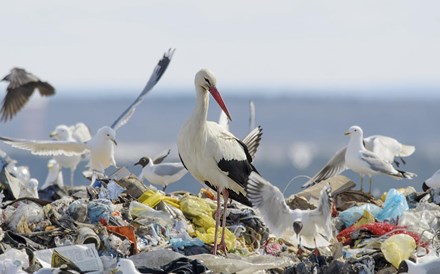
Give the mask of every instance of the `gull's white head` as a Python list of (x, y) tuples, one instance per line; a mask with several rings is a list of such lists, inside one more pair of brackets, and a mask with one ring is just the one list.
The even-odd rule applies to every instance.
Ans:
[(51, 172), (58, 173), (60, 169), (60, 165), (58, 163), (55, 159), (50, 159), (47, 166), (49, 171)]
[(229, 119), (230, 120), (232, 119), (231, 118), (227, 108), (216, 86), (216, 78), (212, 72), (208, 69), (202, 69), (197, 72), (197, 73), (195, 77), (195, 86), (204, 92), (209, 91), (220, 107), (225, 113)]
[(120, 271), (124, 274), (129, 274), (139, 273), (135, 267), (134, 262), (128, 259), (122, 259), (122, 258), (118, 261), (116, 269)]
[(117, 145), (116, 138), (116, 132), (111, 127), (105, 126), (98, 130), (97, 135), (100, 139), (113, 142), (116, 146)]
[(50, 137), (56, 140), (61, 141), (66, 141), (69, 139), (70, 135), (70, 129), (68, 126), (64, 125), (58, 125), (55, 129), (55, 130), (50, 133)]
[(352, 126), (344, 133), (345, 135), (358, 136), (362, 137), (363, 136), (363, 132), (361, 128), (359, 126), (353, 125), (355, 126)]
[(31, 178), (28, 182), (29, 188), (32, 190), (37, 190), (38, 186), (39, 183), (37, 179), (33, 178)]

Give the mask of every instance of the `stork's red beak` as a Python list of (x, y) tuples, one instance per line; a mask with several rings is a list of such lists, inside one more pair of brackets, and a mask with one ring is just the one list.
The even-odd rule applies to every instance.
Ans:
[(209, 91), (216, 101), (220, 107), (225, 113), (230, 121), (232, 121), (232, 120), (229, 113), (227, 108), (219, 92), (215, 86), (213, 86), (209, 88)]

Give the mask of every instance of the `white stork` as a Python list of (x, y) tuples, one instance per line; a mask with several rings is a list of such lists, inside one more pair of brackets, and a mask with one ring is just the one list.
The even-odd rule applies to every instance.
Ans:
[(206, 184), (217, 191), (217, 204), (214, 248), (213, 253), (216, 254), (218, 248), (226, 251), (224, 237), (226, 218), (226, 214), (223, 214), (222, 226), (223, 227), (221, 240), (219, 246), (217, 243), (218, 229), (221, 215), (220, 206), (220, 195), (223, 194), (224, 204), (224, 212), (226, 212), (227, 202), (229, 197), (251, 207), (251, 204), (246, 197), (245, 186), (247, 185), (248, 177), (252, 171), (256, 171), (252, 164), (252, 158), (245, 144), (217, 123), (207, 120), (209, 101), (208, 91), (212, 95), (226, 115), (231, 120), (228, 110), (221, 96), (216, 87), (216, 79), (212, 72), (206, 69), (202, 69), (195, 75), (196, 104), (192, 114), (188, 120), (180, 130), (177, 142), (178, 149), (181, 160), (184, 165), (193, 176), (199, 181)]

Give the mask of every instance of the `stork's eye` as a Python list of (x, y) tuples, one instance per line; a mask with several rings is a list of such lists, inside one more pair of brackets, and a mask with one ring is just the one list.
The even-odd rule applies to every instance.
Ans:
[(211, 84), (209, 80), (210, 79), (207, 79), (206, 77), (204, 78), (205, 80), (208, 84), (209, 85), (211, 86)]

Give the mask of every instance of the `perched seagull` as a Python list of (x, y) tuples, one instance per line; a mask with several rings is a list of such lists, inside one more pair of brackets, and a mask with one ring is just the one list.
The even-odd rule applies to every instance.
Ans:
[(46, 178), (45, 183), (39, 188), (43, 190), (52, 185), (56, 185), (61, 189), (65, 188), (64, 187), (63, 177), (61, 167), (58, 162), (54, 159), (50, 159), (47, 166), (48, 170), (48, 174)]
[(223, 214), (223, 227), (221, 240), (219, 246), (217, 243), (221, 212), (220, 209), (220, 196), (223, 195), (224, 203), (224, 212), (226, 212), (227, 204), (229, 197), (248, 206), (252, 205), (246, 197), (245, 187), (247, 183), (247, 179), (251, 171), (256, 171), (255, 167), (251, 164), (252, 158), (245, 144), (217, 123), (207, 120), (209, 101), (208, 91), (211, 94), (230, 120), (231, 120), (228, 110), (221, 96), (216, 87), (216, 79), (212, 72), (206, 69), (202, 69), (195, 75), (196, 103), (193, 112), (188, 121), (184, 124), (179, 133), (177, 143), (180, 158), (184, 166), (192, 175), (196, 179), (201, 182), (206, 184), (217, 191), (217, 209), (215, 217), (216, 221), (214, 237), (214, 248), (213, 253), (216, 254), (218, 248), (225, 250), (224, 231), (226, 220), (226, 214)]
[(425, 191), (425, 192), (432, 188), (439, 188), (440, 186), (440, 169), (439, 169), (429, 178), (424, 181), (426, 182), (423, 182), (422, 187), (423, 191)]
[(141, 172), (138, 178), (142, 181), (144, 177), (151, 183), (163, 186), (163, 191), (165, 191), (168, 185), (177, 181), (181, 179), (187, 172), (187, 171), (181, 162), (169, 163), (157, 163), (149, 157), (142, 157), (135, 165), (140, 165), (143, 167)]
[[(363, 139), (363, 143), (366, 149), (374, 153), (383, 160), (391, 164), (394, 163), (399, 167), (399, 162), (395, 161), (395, 157), (399, 157), (403, 164), (407, 163), (401, 158), (412, 155), (415, 150), (415, 146), (406, 145), (402, 144), (395, 139), (387, 136), (377, 135), (373, 135)], [(347, 149), (347, 145), (341, 149), (328, 161), (324, 167), (320, 170), (308, 181), (301, 187), (306, 188), (334, 176), (338, 175), (347, 169), (347, 166), (345, 162), (345, 156)], [(362, 184), (361, 189), (362, 191)]]
[[(51, 138), (58, 141), (75, 142), (83, 143), (89, 141), (92, 137), (89, 128), (83, 123), (78, 123), (72, 126), (62, 125), (58, 125), (55, 130), (50, 133)], [(70, 183), (72, 188), (74, 184), (74, 176), (77, 166), (82, 159), (85, 158), (85, 154), (81, 155), (70, 155), (72, 156), (60, 155), (54, 156), (54, 158), (62, 168), (70, 168)]]
[(363, 130), (358, 126), (352, 126), (344, 135), (350, 135), (350, 139), (345, 154), (345, 163), (346, 167), (352, 170), (360, 175), (361, 189), (362, 191), (363, 176), (369, 176), (370, 189), (369, 194), (371, 192), (372, 175), (386, 175), (396, 179), (400, 179), (404, 178), (411, 179), (417, 176), (416, 174), (395, 169), (391, 163), (382, 159), (382, 158), (375, 153), (366, 149), (363, 143)]
[(111, 165), (116, 166), (114, 155), (114, 149), (117, 144), (116, 139), (116, 130), (126, 124), (134, 113), (136, 108), (143, 100), (145, 96), (156, 84), (164, 73), (170, 62), (174, 52), (171, 48), (163, 57), (156, 66), (149, 80), (141, 93), (135, 100), (113, 123), (111, 127), (107, 126), (101, 127), (93, 137), (88, 141), (83, 143), (68, 141), (38, 141), (8, 138), (0, 136), (0, 140), (14, 147), (31, 151), (31, 153), (39, 155), (49, 155), (53, 156), (62, 155), (68, 156), (84, 154), (86, 151), (90, 152), (89, 168), (92, 172), (92, 185), (96, 177), (97, 173), (103, 174), (105, 169)]
[(397, 274), (398, 273), (419, 274), (435, 274), (440, 272), (440, 261), (439, 259), (435, 259), (426, 262), (418, 263), (414, 263), (413, 261), (409, 260), (404, 260), (400, 263)]
[(2, 81), (8, 81), (7, 93), (3, 101), (1, 111), (1, 121), (7, 121), (11, 119), (15, 115), (16, 115), (27, 102), (33, 93), (37, 88), (42, 96), (51, 96), (55, 94), (55, 89), (49, 83), (41, 81), (39, 78), (32, 74), (21, 68), (13, 68), (10, 73), (3, 78)]
[(307, 247), (318, 247), (327, 246), (330, 244), (329, 240), (334, 238), (331, 225), (331, 208), (332, 198), (330, 185), (325, 185), (321, 191), (319, 204), (316, 209), (310, 210), (290, 209), (286, 203), (282, 192), (276, 187), (253, 171), (249, 177), (248, 185), (246, 186), (247, 196), (252, 203), (253, 207), (259, 210), (266, 224), (272, 233), (279, 237), (286, 235), (293, 231), (299, 239), (299, 245), (303, 244)]
[[(132, 260), (120, 258), (117, 264), (116, 270), (122, 272), (122, 274), (142, 274), (136, 268), (133, 261)], [(117, 271), (116, 273), (118, 273)]]

